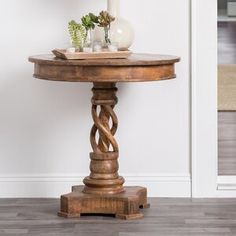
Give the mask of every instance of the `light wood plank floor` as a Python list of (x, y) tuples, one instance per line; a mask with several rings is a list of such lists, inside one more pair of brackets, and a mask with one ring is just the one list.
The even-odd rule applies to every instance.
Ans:
[(218, 171), (219, 175), (236, 175), (236, 112), (219, 112), (218, 115)]
[(145, 218), (140, 220), (126, 221), (119, 220), (111, 217), (101, 216), (84, 216), (79, 219), (66, 219), (57, 217), (56, 213), (59, 207), (59, 199), (0, 199), (0, 235), (3, 236), (15, 235), (20, 236), (96, 236), (158, 236), (166, 235), (171, 236), (202, 235), (211, 236), (209, 235), (231, 236), (236, 235), (236, 199), (197, 199), (193, 200), (189, 199), (160, 199), (154, 198), (150, 200), (151, 208), (143, 210)]

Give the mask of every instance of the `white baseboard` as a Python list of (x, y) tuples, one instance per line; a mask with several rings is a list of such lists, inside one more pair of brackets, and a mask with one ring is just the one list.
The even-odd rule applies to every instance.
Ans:
[[(86, 175), (81, 174), (79, 175), (53, 175), (48, 175), (4, 175), (0, 176), (0, 198), (45, 198), (58, 198), (62, 194), (70, 192), (72, 185), (78, 185), (82, 184), (82, 180)], [(126, 181), (125, 185), (143, 186), (148, 188), (148, 197), (191, 197), (191, 180), (190, 175), (180, 174), (138, 174), (140, 175), (120, 174), (125, 177)]]
[(235, 198), (236, 196), (236, 176), (218, 176), (217, 183), (217, 197), (230, 198)]

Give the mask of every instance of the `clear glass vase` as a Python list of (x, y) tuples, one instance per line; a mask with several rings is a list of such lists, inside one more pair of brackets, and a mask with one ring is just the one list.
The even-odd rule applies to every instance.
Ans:
[(93, 39), (92, 30), (87, 30), (86, 34), (86, 38), (84, 44), (84, 46), (88, 47), (92, 47)]
[(84, 41), (83, 47), (83, 51), (86, 52), (92, 52), (93, 50), (93, 37), (92, 30), (87, 30), (86, 35), (86, 37)]
[(109, 47), (107, 46), (111, 44), (110, 33), (110, 27), (104, 27), (105, 41), (105, 46)]

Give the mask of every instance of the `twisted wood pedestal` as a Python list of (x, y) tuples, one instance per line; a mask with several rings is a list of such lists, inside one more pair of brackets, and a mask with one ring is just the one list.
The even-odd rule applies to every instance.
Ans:
[(114, 108), (118, 101), (116, 94), (117, 92), (116, 82), (131, 82), (152, 81), (175, 78), (174, 69), (174, 64), (179, 61), (179, 57), (155, 55), (133, 54), (129, 59), (97, 60), (72, 61), (57, 59), (47, 55), (31, 57), (29, 60), (35, 64), (35, 71), (34, 76), (41, 79), (61, 81), (84, 82), (93, 82), (92, 113), (94, 124), (91, 130), (90, 139), (91, 145), (93, 150), (90, 154), (90, 175), (84, 179), (84, 186), (73, 186), (71, 193), (61, 196), (61, 208), (58, 215), (65, 217), (79, 217), (83, 214), (89, 214), (93, 213), (104, 214), (112, 214), (119, 218), (126, 219), (135, 219), (140, 218), (144, 215), (140, 212), (140, 208), (145, 208), (149, 207), (147, 200), (147, 189), (143, 187), (123, 187), (125, 180), (118, 173), (119, 166), (118, 162), (119, 150), (118, 145), (114, 137), (118, 126), (118, 120)]

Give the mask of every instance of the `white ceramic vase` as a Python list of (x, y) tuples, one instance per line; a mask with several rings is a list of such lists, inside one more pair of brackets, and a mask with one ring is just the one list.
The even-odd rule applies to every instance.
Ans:
[[(109, 32), (109, 36), (111, 40), (111, 42), (117, 43), (118, 45), (119, 50), (126, 50), (132, 45), (134, 38), (134, 33), (133, 29), (128, 21), (120, 17), (120, 0), (107, 0), (107, 9), (110, 14), (116, 18), (114, 22), (111, 23), (110, 31)], [(98, 27), (96, 27), (95, 32), (95, 38), (94, 36), (95, 41), (102, 41), (105, 45), (104, 34), (104, 30)]]

